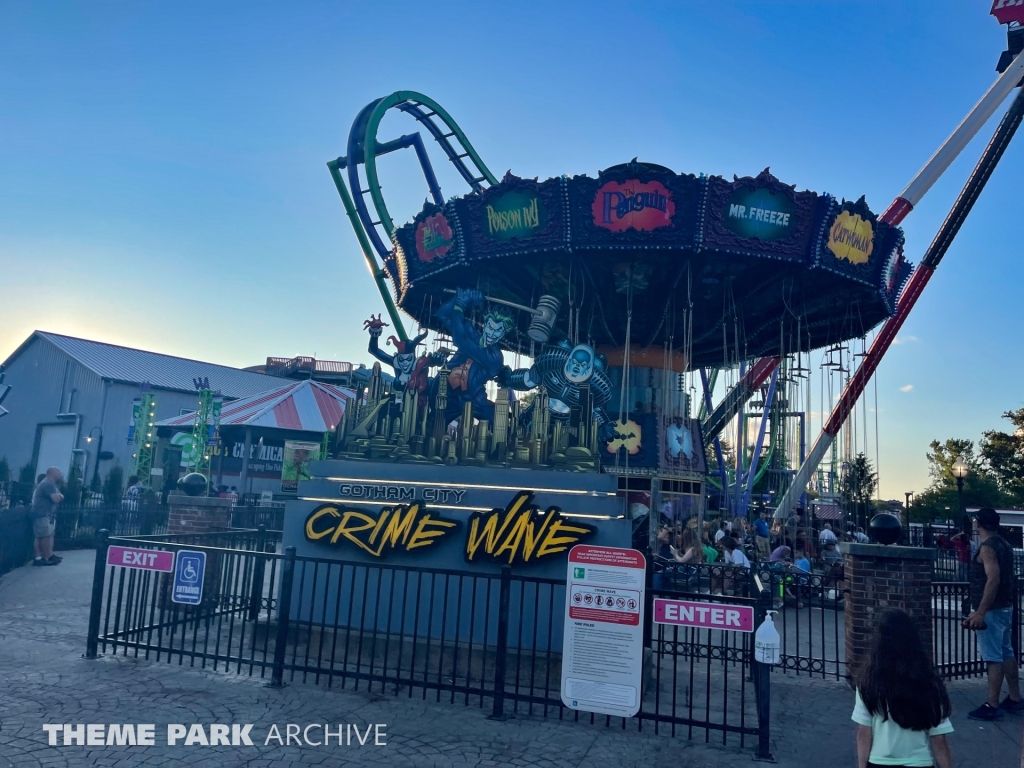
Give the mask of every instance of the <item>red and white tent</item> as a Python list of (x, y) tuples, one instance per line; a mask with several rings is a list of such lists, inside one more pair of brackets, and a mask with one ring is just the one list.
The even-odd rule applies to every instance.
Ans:
[[(356, 395), (353, 390), (310, 380), (302, 380), (289, 385), (223, 404), (220, 427), (231, 426), (262, 427), (314, 432), (325, 432), (333, 429), (341, 422), (348, 402), (355, 399)], [(195, 421), (195, 414), (185, 414), (158, 422), (157, 426), (190, 427)]]

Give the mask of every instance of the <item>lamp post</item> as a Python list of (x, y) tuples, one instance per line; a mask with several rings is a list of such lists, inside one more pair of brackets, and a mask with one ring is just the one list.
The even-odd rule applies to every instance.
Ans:
[(96, 453), (94, 460), (94, 470), (92, 482), (94, 485), (98, 476), (99, 459), (99, 455), (102, 449), (102, 443), (103, 437), (102, 428), (98, 426), (94, 426), (90, 431), (86, 437), (86, 442), (90, 444), (94, 440), (93, 433), (98, 432), (98, 443)]
[(961, 454), (952, 465), (952, 470), (953, 474), (956, 479), (958, 495), (958, 512), (961, 514), (962, 520), (965, 516), (965, 511), (963, 503), (963, 491), (964, 479), (967, 475), (968, 471), (968, 465)]

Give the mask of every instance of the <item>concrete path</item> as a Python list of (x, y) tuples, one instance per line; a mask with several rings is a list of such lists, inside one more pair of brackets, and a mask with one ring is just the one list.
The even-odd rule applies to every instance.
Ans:
[[(280, 690), (267, 688), (259, 680), (118, 656), (89, 661), (83, 658), (94, 553), (75, 550), (58, 568), (22, 568), (0, 578), (0, 768), (55, 768), (187, 765), (191, 768), (280, 767), (319, 765), (395, 766), (516, 766), (622, 768), (728, 768), (751, 765), (752, 750), (718, 747), (695, 740), (654, 735), (647, 726), (642, 732), (522, 716), (502, 722), (489, 721), (479, 708), (293, 685)], [(775, 674), (773, 678), (772, 749), (780, 765), (798, 768), (854, 766), (850, 694), (844, 684)], [(964, 714), (984, 696), (980, 680), (950, 685), (955, 708), (953, 746), (958, 766), (1017, 768), (1021, 751), (1021, 717), (1012, 715), (996, 726), (971, 723)], [(155, 723), (155, 746), (64, 746), (62, 734), (51, 747), (42, 724)], [(361, 747), (353, 734), (346, 746), (281, 746), (274, 740), (264, 743), (274, 724), (285, 738), (288, 724), (305, 725), (351, 723), (363, 734), (368, 724), (381, 723), (385, 746), (374, 746), (372, 734)], [(254, 746), (166, 746), (168, 724), (253, 724), (249, 734)], [(309, 730), (310, 741), (322, 740), (321, 729)]]

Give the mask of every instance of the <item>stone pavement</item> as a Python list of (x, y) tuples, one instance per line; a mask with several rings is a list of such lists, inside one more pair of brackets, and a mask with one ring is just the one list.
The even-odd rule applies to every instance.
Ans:
[[(271, 690), (258, 679), (203, 671), (197, 668), (118, 657), (89, 661), (81, 658), (85, 644), (93, 551), (74, 551), (56, 568), (22, 568), (0, 578), (0, 768), (162, 766), (275, 768), (307, 765), (408, 766), (505, 766), (643, 768), (728, 768), (751, 765), (752, 751), (704, 745), (702, 731), (694, 741), (640, 732), (523, 716), (495, 723), (479, 708), (300, 685)], [(773, 675), (772, 748), (780, 766), (854, 766), (850, 692), (840, 683), (778, 675)], [(1015, 715), (994, 726), (969, 722), (964, 714), (984, 696), (981, 681), (965, 681), (950, 686), (955, 708), (953, 745), (957, 766), (1017, 767), (1021, 750), (1021, 718)], [(155, 746), (62, 746), (49, 746), (43, 723), (155, 723)], [(285, 737), (287, 724), (326, 723), (353, 723), (364, 733), (367, 724), (384, 723), (386, 746), (373, 746), (373, 735), (360, 747), (353, 735), (351, 745), (326, 747), (263, 745), (274, 723)], [(252, 723), (253, 746), (166, 746), (167, 724)], [(321, 732), (313, 728), (310, 740), (319, 740)]]

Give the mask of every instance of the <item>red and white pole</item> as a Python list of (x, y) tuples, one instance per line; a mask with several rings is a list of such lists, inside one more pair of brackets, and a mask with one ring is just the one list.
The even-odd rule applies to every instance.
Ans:
[[(1021, 52), (945, 141), (880, 217), (881, 221), (893, 226), (899, 225), (931, 188), (997, 109), (1024, 74), (1024, 52)], [(704, 444), (710, 444), (736, 414), (740, 406), (747, 401), (770, 376), (780, 362), (778, 358), (762, 358), (755, 362), (746, 376), (723, 400), (704, 424)], [(916, 271), (910, 282), (918, 276)], [(816, 461), (811, 472), (818, 467)]]
[[(1024, 116), (1024, 89), (1017, 96), (986, 149), (945, 221), (900, 295), (895, 314), (884, 323), (855, 373), (845, 387), (829, 418), (777, 507), (775, 517), (782, 517), (797, 504), (811, 476), (825, 456), (884, 355), (892, 343), (981, 192)], [(1024, 72), (1024, 52), (1022, 52), (974, 109), (988, 114), (980, 122), (973, 114), (968, 116), (886, 212), (901, 220), (928, 190), (999, 105), (991, 101), (995, 92), (1004, 96), (1012, 91)], [(966, 137), (962, 130), (966, 126), (971, 126), (972, 133)], [(946, 148), (956, 147), (955, 155)], [(1000, 87), (1003, 82), (1009, 82), (1008, 87)]]

